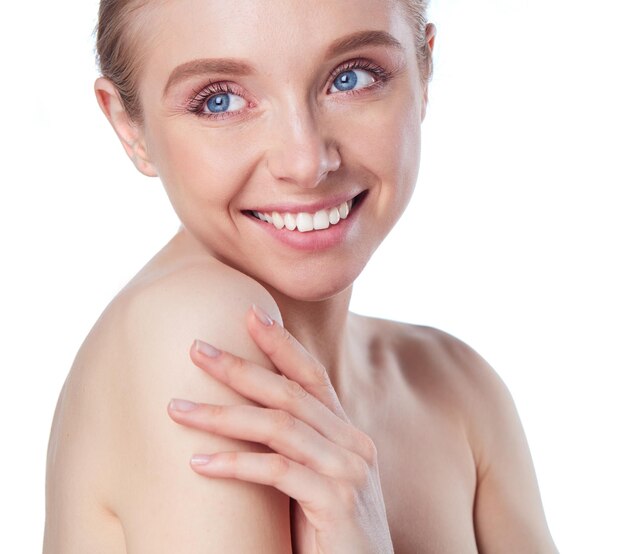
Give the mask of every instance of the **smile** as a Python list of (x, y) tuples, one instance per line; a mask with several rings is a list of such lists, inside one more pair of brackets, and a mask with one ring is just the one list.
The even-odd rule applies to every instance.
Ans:
[(272, 225), (278, 230), (286, 229), (289, 231), (296, 231), (302, 233), (310, 232), (316, 230), (323, 230), (335, 225), (347, 218), (353, 208), (360, 200), (364, 195), (364, 191), (355, 197), (338, 205), (328, 209), (323, 209), (319, 210), (314, 213), (304, 212), (290, 213), (292, 212), (281, 212), (275, 211), (271, 212), (247, 211), (247, 213), (260, 220), (268, 223)]

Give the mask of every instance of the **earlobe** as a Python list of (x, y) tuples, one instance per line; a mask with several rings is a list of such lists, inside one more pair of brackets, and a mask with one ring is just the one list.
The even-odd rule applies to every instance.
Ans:
[(104, 77), (99, 77), (94, 84), (94, 89), (99, 106), (116, 133), (129, 157), (140, 172), (147, 176), (156, 177), (158, 174), (147, 153), (141, 128), (130, 120), (115, 86), (110, 80)]

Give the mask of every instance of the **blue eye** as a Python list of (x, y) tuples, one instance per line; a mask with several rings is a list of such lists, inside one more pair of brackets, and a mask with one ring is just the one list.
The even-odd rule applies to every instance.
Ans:
[(353, 90), (359, 82), (359, 74), (365, 75), (365, 78), (361, 78), (361, 82), (366, 81), (363, 86), (368, 86), (376, 82), (376, 79), (372, 77), (371, 73), (367, 71), (357, 69), (343, 70), (333, 81), (333, 86), (337, 88), (341, 92)]
[[(236, 115), (246, 107), (248, 103), (244, 97), (240, 94), (241, 90), (237, 86), (233, 86), (229, 83), (217, 82), (219, 83), (211, 83), (203, 89), (194, 92), (194, 96), (189, 100), (188, 111), (199, 116), (215, 120), (224, 119)], [(394, 76), (382, 68), (366, 60), (354, 60), (341, 66), (335, 70), (330, 78), (333, 82), (330, 92), (341, 92), (357, 94), (360, 89), (368, 89), (383, 86)]]
[[(235, 109), (230, 111), (237, 111), (246, 106), (246, 101), (239, 96), (231, 92), (214, 94), (213, 96), (209, 97), (206, 103), (206, 107), (209, 113), (221, 113), (228, 112), (232, 103)], [(230, 100), (232, 96), (234, 100)]]
[(220, 94), (210, 98), (207, 104), (207, 106), (211, 112), (222, 112), (227, 111), (230, 104), (229, 95), (227, 94)]

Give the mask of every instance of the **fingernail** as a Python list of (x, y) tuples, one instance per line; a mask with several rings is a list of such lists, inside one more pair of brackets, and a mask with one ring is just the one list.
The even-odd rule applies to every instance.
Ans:
[(211, 460), (212, 456), (210, 455), (194, 455), (191, 459), (190, 461), (192, 465), (207, 465)]
[(222, 352), (210, 344), (203, 341), (196, 339), (194, 343), (194, 346), (197, 351), (209, 357), (215, 358)]
[(253, 303), (252, 308), (256, 317), (263, 325), (268, 326), (272, 326), (274, 322), (270, 316), (261, 308)]
[(187, 412), (191, 411), (197, 408), (197, 404), (193, 402), (187, 400), (181, 399), (172, 399), (169, 404), (171, 409), (176, 411)]

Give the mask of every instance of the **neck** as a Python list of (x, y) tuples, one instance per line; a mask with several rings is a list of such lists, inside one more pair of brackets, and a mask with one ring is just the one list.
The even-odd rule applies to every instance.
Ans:
[(276, 301), (282, 315), (285, 328), (298, 340), (311, 355), (321, 362), (326, 369), (334, 385), (338, 385), (338, 376), (344, 373), (347, 357), (347, 339), (349, 314), (348, 309), (352, 291), (352, 285), (340, 293), (328, 299), (314, 302), (295, 300), (282, 294), (274, 289), (265, 285)]

